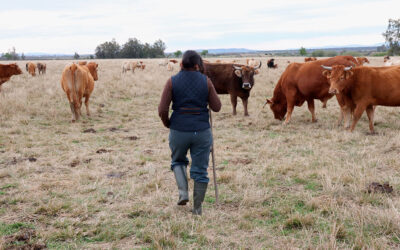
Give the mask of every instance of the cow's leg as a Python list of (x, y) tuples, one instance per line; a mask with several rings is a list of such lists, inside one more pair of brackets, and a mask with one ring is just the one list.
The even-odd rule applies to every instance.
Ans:
[(374, 106), (371, 105), (366, 108), (366, 112), (369, 120), (369, 124), (370, 132), (373, 133), (374, 133)]
[(244, 109), (244, 114), (245, 116), (249, 116), (248, 111), (248, 98), (241, 98), (242, 100), (243, 105)]
[(308, 108), (311, 113), (312, 117), (312, 122), (317, 122), (317, 120), (315, 114), (315, 110), (314, 99), (310, 99), (312, 100), (307, 100)]
[(346, 105), (347, 106), (344, 106), (342, 110), (344, 119), (344, 126), (347, 130), (350, 126), (352, 115), (352, 108)]
[(233, 110), (233, 115), (236, 115), (237, 114), (236, 110), (237, 104), (237, 96), (233, 94), (230, 95), (231, 98), (231, 102)]
[(329, 99), (330, 98), (325, 98), (327, 99), (322, 100), (323, 106), (322, 104), (322, 108), (327, 108), (327, 102)]
[(75, 122), (76, 120), (76, 114), (75, 110), (74, 105), (71, 101), (70, 103), (70, 107), (72, 114), (72, 122)]
[(289, 123), (290, 122), (292, 113), (294, 109), (294, 102), (288, 100), (287, 103), (287, 115), (284, 123), (285, 125)]
[(89, 97), (91, 96), (87, 95), (85, 97), (85, 104), (86, 108), (87, 116), (90, 116), (89, 105)]
[(350, 130), (352, 133), (358, 121), (361, 117), (363, 112), (365, 111), (366, 107), (366, 105), (364, 104), (357, 104), (353, 115), (353, 122), (350, 128)]

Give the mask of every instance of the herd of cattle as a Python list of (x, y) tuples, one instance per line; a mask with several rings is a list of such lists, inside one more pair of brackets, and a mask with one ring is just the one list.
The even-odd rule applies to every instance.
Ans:
[[(325, 108), (328, 100), (335, 95), (340, 107), (339, 125), (344, 120), (345, 127), (353, 131), (362, 114), (366, 111), (369, 121), (370, 132), (374, 132), (374, 115), (375, 107), (379, 105), (386, 106), (400, 106), (400, 61), (395, 61), (388, 57), (383, 58), (385, 67), (368, 67), (362, 65), (369, 62), (366, 57), (340, 56), (318, 60), (314, 57), (305, 58), (304, 63), (290, 63), (280, 77), (274, 89), (272, 98), (267, 100), (265, 104), (269, 105), (276, 119), (285, 120), (284, 124), (289, 123), (295, 106), (301, 106), (306, 101), (312, 117), (312, 123), (316, 121), (314, 100), (320, 100)], [(204, 72), (212, 81), (218, 94), (229, 94), (233, 110), (233, 115), (236, 115), (237, 97), (241, 98), (244, 108), (244, 115), (248, 116), (248, 100), (251, 90), (255, 85), (254, 76), (259, 73), (262, 64), (261, 60), (247, 59), (245, 64), (239, 64), (236, 60), (230, 61), (217, 60), (213, 63), (204, 59)], [(82, 98), (85, 98), (86, 114), (90, 117), (89, 104), (89, 99), (94, 87), (94, 81), (98, 80), (97, 72), (98, 64), (94, 62), (85, 62), (67, 64), (62, 72), (61, 83), (62, 88), (66, 94), (71, 108), (73, 122), (77, 121), (81, 115)], [(22, 74), (21, 70), (16, 63), (5, 65), (0, 63), (0, 86), (14, 75)], [(39, 74), (46, 74), (46, 64), (42, 63), (35, 64), (30, 62), (26, 64), (26, 71), (34, 77), (37, 69)], [(129, 71), (134, 72), (137, 68), (144, 70), (146, 66), (142, 61), (136, 62), (122, 62), (122, 73)], [(166, 59), (158, 64), (165, 67), (170, 71), (173, 70), (178, 61), (174, 59)], [(267, 61), (268, 68), (277, 68), (273, 58)]]

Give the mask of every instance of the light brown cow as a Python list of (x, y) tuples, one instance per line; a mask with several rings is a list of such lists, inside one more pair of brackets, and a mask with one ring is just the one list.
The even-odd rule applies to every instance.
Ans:
[(358, 62), (359, 66), (361, 66), (365, 64), (366, 63), (370, 64), (368, 63), (370, 63), (368, 59), (365, 57), (357, 57), (356, 59)]
[(0, 93), (1, 91), (1, 85), (10, 79), (13, 75), (18, 75), (23, 73), (16, 63), (12, 64), (4, 65), (6, 64), (0, 64)]
[(260, 61), (253, 59), (246, 59), (246, 62), (247, 66), (254, 67), (258, 66), (259, 64), (260, 66)]
[(87, 61), (79, 61), (78, 64), (82, 66), (82, 65), (86, 65), (87, 63)]
[(28, 70), (29, 74), (33, 75), (31, 76), (36, 76), (36, 65), (34, 63), (30, 62), (28, 64)]
[(167, 66), (167, 70), (169, 71), (173, 71), (174, 67), (174, 63), (172, 62), (168, 62)]
[(374, 116), (374, 106), (378, 105), (387, 106), (400, 106), (400, 67), (358, 67), (354, 68), (341, 65), (335, 65), (331, 67), (323, 66), (326, 70), (322, 73), (328, 80), (330, 84), (329, 93), (345, 95), (351, 101), (350, 104), (345, 104), (349, 113), (354, 108), (353, 121), (349, 131), (353, 131), (357, 123), (364, 111), (366, 111), (369, 121), (369, 127), (372, 134), (374, 131), (374, 124), (373, 120)]
[[(89, 105), (89, 99), (92, 92), (94, 88), (94, 79), (90, 71), (90, 67), (77, 65), (73, 63), (71, 65), (67, 65), (64, 69), (62, 73), (61, 85), (63, 89), (67, 96), (70, 106), (72, 114), (72, 122), (78, 121), (81, 115), (82, 98), (85, 97), (85, 103), (87, 115), (90, 116)], [(96, 71), (96, 77), (97, 75), (97, 69)]]
[(303, 60), (306, 62), (315, 61), (318, 59), (315, 57), (308, 57)]

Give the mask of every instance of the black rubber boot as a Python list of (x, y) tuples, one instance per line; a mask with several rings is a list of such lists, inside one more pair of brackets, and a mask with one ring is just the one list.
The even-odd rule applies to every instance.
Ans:
[(205, 195), (207, 190), (208, 183), (206, 183), (194, 182), (193, 199), (193, 204), (194, 204), (192, 212), (195, 215), (201, 215), (202, 213), (202, 204), (204, 200)]
[(188, 192), (188, 183), (187, 179), (186, 166), (182, 165), (178, 165), (173, 168), (173, 170), (178, 188), (179, 194), (179, 199), (177, 203), (177, 205), (187, 205), (185, 204), (189, 201)]

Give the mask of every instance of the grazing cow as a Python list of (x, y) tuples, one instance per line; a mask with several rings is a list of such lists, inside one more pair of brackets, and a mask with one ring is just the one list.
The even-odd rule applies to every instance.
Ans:
[(233, 64), (237, 62), (237, 60), (228, 61), (224, 60), (217, 59), (215, 63), (226, 64)]
[(390, 56), (385, 56), (384, 58), (384, 62), (388, 62), (386, 61), (390, 60)]
[(82, 66), (87, 64), (87, 61), (79, 61), (78, 64)]
[(39, 62), (38, 64), (37, 62), (38, 74), (45, 74), (46, 72), (46, 64), (42, 63)]
[(246, 62), (247, 66), (254, 67), (258, 66), (260, 63), (260, 61), (259, 60), (251, 59), (246, 59)]
[(395, 66), (400, 65), (400, 60), (394, 60), (392, 57), (391, 60), (388, 56), (389, 59), (386, 59), (386, 62), (384, 59), (384, 66)]
[(160, 61), (158, 65), (161, 66), (167, 66), (168, 62), (169, 62), (168, 59), (164, 59), (166, 60)]
[(78, 121), (81, 114), (82, 98), (85, 97), (85, 103), (87, 115), (90, 116), (89, 105), (89, 99), (92, 92), (94, 88), (94, 80), (90, 72), (88, 67), (79, 65), (72, 63), (71, 65), (67, 65), (64, 69), (62, 73), (61, 85), (63, 89), (67, 96), (70, 106), (72, 114), (72, 122)]
[(18, 65), (15, 63), (13, 64), (0, 64), (0, 93), (1, 91), (1, 85), (10, 79), (13, 75), (17, 75), (22, 74), (22, 72)]
[(358, 65), (361, 66), (365, 64), (366, 63), (370, 64), (368, 63), (370, 63), (368, 59), (365, 57), (357, 57), (356, 60), (358, 61)]
[(172, 62), (168, 62), (167, 66), (167, 70), (169, 71), (173, 71), (174, 67), (174, 63)]
[[(284, 119), (286, 114), (285, 124), (289, 123), (290, 121), (294, 106), (300, 106), (307, 100), (309, 110), (312, 116), (312, 122), (316, 122), (314, 99), (321, 100), (325, 109), (326, 103), (334, 95), (329, 93), (329, 84), (326, 78), (322, 74), (323, 69), (322, 69), (321, 65), (331, 66), (336, 64), (348, 66), (355, 66), (357, 62), (356, 59), (351, 56), (337, 56), (332, 58), (303, 63), (291, 63), (282, 74), (274, 90), (272, 99), (267, 99), (267, 102), (274, 114), (275, 119), (282, 120)], [(344, 107), (344, 100), (339, 96), (337, 98), (340, 105)], [(341, 123), (342, 116), (342, 112), (339, 120)]]
[(318, 59), (315, 57), (308, 57), (303, 60), (306, 62), (315, 61)]
[(254, 86), (254, 75), (259, 73), (258, 69), (261, 67), (261, 63), (257, 67), (244, 66), (246, 65), (230, 64), (204, 63), (204, 74), (208, 76), (213, 83), (218, 94), (230, 94), (233, 111), (233, 115), (236, 115), (237, 97), (240, 97), (242, 100), (244, 108), (244, 116), (249, 116), (247, 107), (250, 91)]
[(28, 65), (28, 70), (29, 74), (33, 75), (31, 76), (36, 76), (36, 65), (33, 63), (29, 62)]
[(357, 123), (364, 111), (366, 111), (369, 121), (370, 132), (374, 134), (374, 106), (378, 105), (387, 106), (400, 106), (400, 67), (358, 67), (354, 68), (341, 65), (335, 65), (331, 67), (323, 66), (327, 70), (322, 73), (328, 79), (330, 84), (329, 93), (336, 94), (340, 93), (350, 99), (353, 107), (348, 108), (354, 108), (353, 121), (349, 131), (353, 131)]
[(178, 60), (172, 59), (171, 59), (168, 61), (175, 64), (178, 63)]
[(128, 62), (124, 62), (122, 66), (122, 73), (126, 73), (128, 71), (132, 70), (132, 73), (134, 73), (135, 69), (139, 67), (140, 67), (137, 62), (130, 62), (126, 61)]
[(271, 60), (268, 60), (267, 64), (268, 68), (277, 68), (278, 65), (274, 63), (274, 59), (269, 59)]

